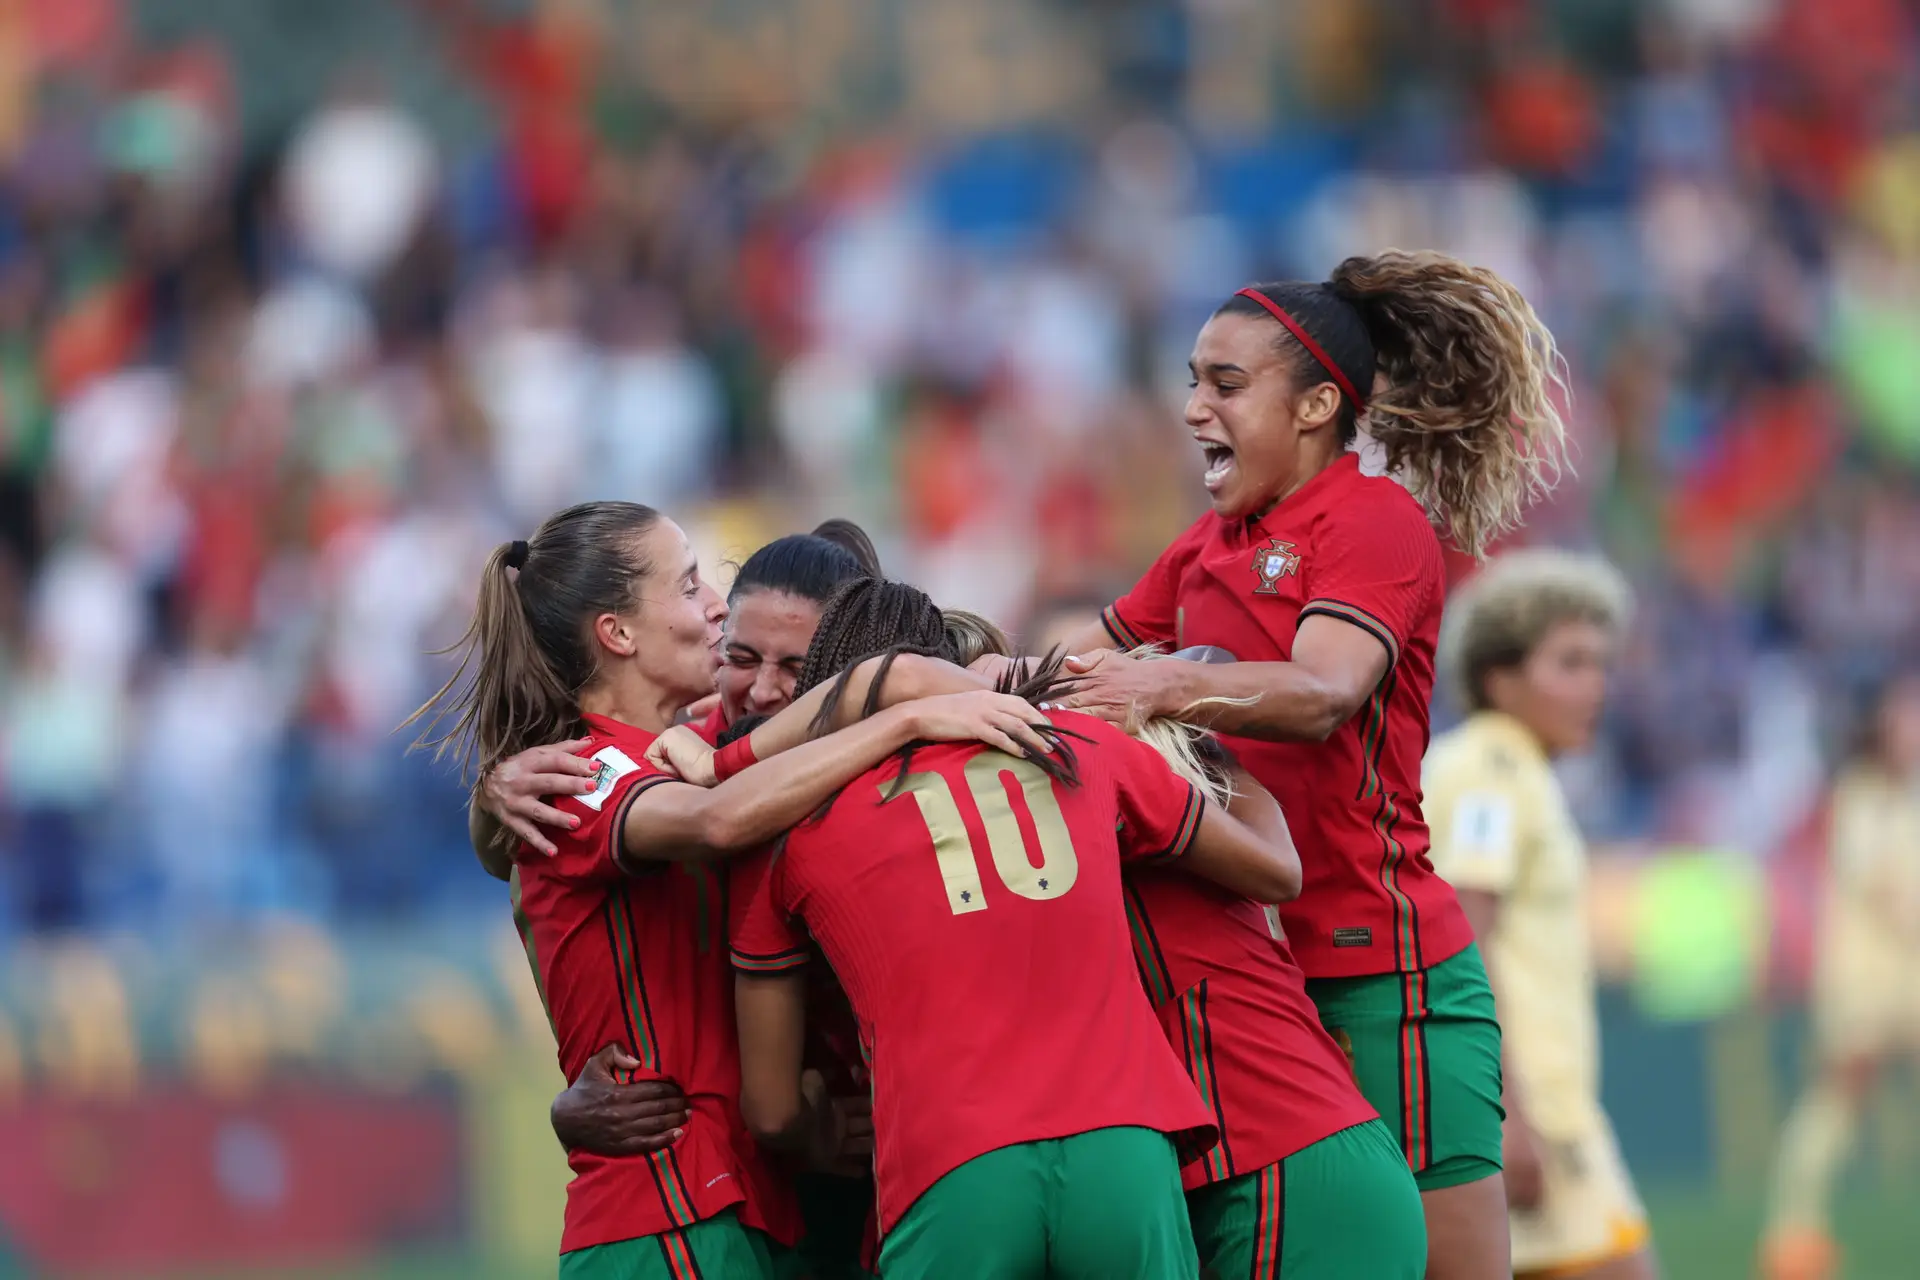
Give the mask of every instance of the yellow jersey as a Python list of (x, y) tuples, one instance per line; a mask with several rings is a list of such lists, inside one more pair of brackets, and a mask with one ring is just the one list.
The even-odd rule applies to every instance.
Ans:
[(1502, 905), (1493, 937), (1479, 939), (1494, 979), (1508, 1066), (1516, 1073), (1529, 1118), (1543, 1137), (1568, 1137), (1589, 1131), (1599, 1117), (1599, 1059), (1594, 969), (1587, 908), (1587, 853), (1548, 758), (1537, 739), (1520, 722), (1499, 712), (1480, 712), (1435, 741), (1425, 762), (1423, 784), (1435, 869), (1457, 888), (1498, 894)]

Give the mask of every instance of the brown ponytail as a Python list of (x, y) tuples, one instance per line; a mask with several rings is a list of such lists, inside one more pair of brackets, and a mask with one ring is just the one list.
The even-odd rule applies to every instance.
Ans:
[[(1496, 538), (1519, 524), (1526, 503), (1551, 489), (1565, 464), (1565, 428), (1552, 394), (1565, 390), (1564, 368), (1552, 336), (1521, 294), (1497, 275), (1441, 253), (1392, 251), (1342, 261), (1326, 283), (1287, 282), (1254, 286), (1229, 299), (1218, 312), (1271, 318), (1295, 379), (1305, 386), (1331, 381), (1343, 391), (1337, 430), (1351, 444), (1361, 426), (1384, 447), (1388, 470), (1406, 483), (1447, 538), (1477, 556)], [(1297, 338), (1294, 327), (1312, 339), (1312, 350)]]
[(659, 519), (657, 511), (634, 503), (600, 502), (573, 506), (546, 520), (530, 541), (503, 544), (489, 556), (482, 575), (473, 617), (462, 639), (448, 651), (461, 654), (454, 675), (401, 726), (422, 726), (414, 746), (432, 750), (437, 758), (456, 753), (465, 776), (476, 780), (501, 761), (525, 749), (577, 736), (580, 720), (576, 701), (597, 670), (597, 654), (588, 631), (594, 616), (630, 611), (639, 600), (639, 587), (651, 568), (639, 551), (638, 541)]
[(1384, 379), (1366, 408), (1365, 430), (1384, 447), (1389, 470), (1403, 479), (1455, 544), (1475, 555), (1520, 523), (1525, 505), (1553, 488), (1565, 463), (1565, 430), (1553, 389), (1565, 390), (1564, 367), (1551, 334), (1519, 291), (1495, 273), (1438, 253), (1389, 251), (1373, 257), (1351, 257), (1334, 269), (1328, 287), (1358, 311), (1373, 343), (1376, 373)]

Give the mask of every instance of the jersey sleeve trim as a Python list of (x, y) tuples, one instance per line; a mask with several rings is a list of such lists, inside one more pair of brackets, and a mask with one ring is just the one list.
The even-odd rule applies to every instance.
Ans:
[(1386, 648), (1389, 659), (1389, 669), (1397, 665), (1400, 654), (1400, 645), (1391, 628), (1374, 615), (1355, 605), (1329, 598), (1320, 598), (1307, 603), (1300, 611), (1299, 619), (1315, 614), (1330, 616), (1349, 623), (1371, 634)]
[(1197, 834), (1205, 807), (1205, 802), (1199, 790), (1190, 783), (1186, 783), (1187, 797), (1180, 824), (1173, 839), (1164, 849), (1143, 859), (1148, 865), (1174, 861), (1185, 855), (1189, 850)]
[(770, 954), (751, 953), (735, 948), (731, 948), (731, 962), (736, 971), (756, 975), (771, 975), (798, 970), (810, 961), (810, 953), (806, 947), (797, 947)]
[(616, 805), (608, 836), (608, 855), (615, 866), (629, 874), (641, 874), (649, 869), (647, 861), (629, 859), (623, 856), (622, 841), (627, 818), (631, 807), (642, 794), (660, 785), (680, 780), (668, 774), (652, 774), (642, 777), (631, 785)]
[(1104, 627), (1111, 638), (1124, 649), (1140, 648), (1147, 642), (1120, 616), (1117, 604), (1109, 606), (1102, 611), (1101, 620)]

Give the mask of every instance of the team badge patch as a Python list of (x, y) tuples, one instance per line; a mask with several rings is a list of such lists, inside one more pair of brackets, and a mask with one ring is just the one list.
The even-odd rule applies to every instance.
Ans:
[(616, 782), (621, 778), (638, 770), (640, 766), (617, 747), (606, 747), (591, 757), (598, 769), (593, 778), (596, 787), (591, 793), (577, 797), (580, 803), (596, 811), (600, 811), (611, 793)]
[(1278, 582), (1281, 578), (1297, 574), (1301, 557), (1293, 551), (1294, 544), (1270, 537), (1270, 545), (1257, 551), (1252, 567), (1261, 582), (1255, 589), (1255, 594), (1278, 594)]

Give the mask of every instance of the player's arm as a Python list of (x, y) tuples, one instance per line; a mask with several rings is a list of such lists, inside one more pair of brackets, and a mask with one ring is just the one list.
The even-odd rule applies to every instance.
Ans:
[(1293, 901), (1300, 895), (1303, 875), (1297, 849), (1279, 804), (1266, 789), (1238, 766), (1229, 774), (1234, 794), (1225, 810), (1207, 804), (1184, 864), (1186, 870), (1264, 905)]
[[(1069, 664), (1089, 677), (1066, 703), (1123, 724), (1134, 714), (1171, 716), (1242, 737), (1272, 741), (1323, 741), (1345, 724), (1371, 697), (1395, 662), (1405, 641), (1445, 586), (1440, 547), (1423, 512), (1396, 490), (1380, 490), (1362, 498), (1315, 534), (1313, 552), (1301, 572), (1305, 594), (1286, 661), (1218, 665), (1131, 662), (1118, 653), (1097, 654), (1092, 662)], [(1142, 608), (1131, 595), (1106, 612), (1105, 627), (1118, 640), (1164, 623), (1163, 588)], [(1141, 640), (1163, 640), (1159, 630)]]
[(1290, 900), (1299, 894), (1301, 874), (1298, 858), (1276, 801), (1248, 777), (1236, 777), (1236, 785), (1247, 788), (1225, 809), (1207, 802), (1197, 787), (1175, 773), (1156, 749), (1105, 727), (1096, 740), (1102, 753), (1110, 753), (1120, 817), (1121, 857), (1176, 864), (1239, 895), (1267, 904)]
[[(750, 729), (746, 760), (758, 762), (794, 749), (825, 732), (840, 732), (859, 722), (877, 683), (881, 686), (875, 704), (880, 711), (948, 694), (991, 692), (993, 685), (987, 678), (943, 661), (915, 654), (900, 654), (889, 662), (883, 657), (866, 659), (849, 674), (844, 692), (833, 701), (831, 715), (826, 714), (835, 682), (825, 682)], [(649, 763), (702, 786), (714, 785), (717, 752), (690, 730), (679, 728), (663, 733), (646, 755)], [(988, 724), (981, 741), (1014, 755), (1048, 749), (1044, 737), (1024, 723), (1006, 720), (1003, 732)]]
[(657, 774), (631, 789), (619, 815), (620, 853), (628, 865), (653, 860), (695, 861), (728, 856), (769, 840), (802, 821), (847, 783), (913, 741), (982, 741), (996, 746), (1018, 740), (1046, 745), (1031, 726), (1049, 724), (1043, 715), (1021, 699), (978, 690), (904, 703), (830, 735), (777, 754), (710, 788)]
[(741, 1112), (748, 1127), (763, 1144), (782, 1150), (806, 1150), (819, 1123), (801, 1085), (805, 1027), (805, 970), (799, 967), (785, 972), (765, 973), (735, 972), (735, 1000), (741, 1063)]
[(1117, 652), (1098, 652), (1069, 660), (1069, 669), (1087, 676), (1081, 686), (1064, 700), (1066, 706), (1118, 723), (1163, 716), (1201, 724), (1223, 733), (1267, 741), (1324, 741), (1364, 705), (1388, 670), (1391, 652), (1375, 633), (1327, 613), (1303, 617), (1294, 639), (1292, 661), (1219, 664), (1136, 661)]

